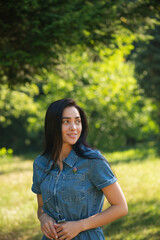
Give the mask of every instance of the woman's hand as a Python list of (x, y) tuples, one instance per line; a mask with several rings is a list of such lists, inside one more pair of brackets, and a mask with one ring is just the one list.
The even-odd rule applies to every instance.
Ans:
[(45, 236), (50, 239), (58, 239), (58, 236), (54, 226), (55, 220), (48, 215), (49, 214), (43, 213), (39, 218), (41, 225), (41, 229)]
[(81, 226), (80, 221), (68, 221), (66, 222), (58, 224), (56, 223), (55, 222), (54, 226), (58, 235), (58, 240), (70, 240), (74, 238), (76, 236), (81, 232)]

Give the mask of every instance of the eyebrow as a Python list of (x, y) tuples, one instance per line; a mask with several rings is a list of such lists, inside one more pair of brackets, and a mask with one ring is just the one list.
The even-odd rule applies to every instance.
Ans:
[[(62, 117), (62, 119), (72, 119), (69, 117)], [(80, 117), (78, 116), (76, 117), (74, 118), (76, 119), (80, 119)]]

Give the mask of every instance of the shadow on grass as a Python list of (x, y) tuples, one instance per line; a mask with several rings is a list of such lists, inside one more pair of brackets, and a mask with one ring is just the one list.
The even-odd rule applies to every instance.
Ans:
[(41, 152), (24, 152), (26, 153), (21, 153), (17, 155), (16, 156), (20, 158), (21, 158), (22, 162), (23, 160), (26, 161), (24, 160), (29, 160), (33, 161), (37, 156), (41, 154)]
[(147, 160), (147, 159), (156, 158), (157, 154), (156, 152), (156, 148), (154, 144), (152, 143), (145, 143), (135, 146), (134, 148), (132, 147), (129, 148), (129, 147), (123, 149), (119, 151), (114, 153), (108, 154), (109, 158), (106, 156), (111, 164), (111, 165), (124, 164), (130, 163), (132, 162), (136, 162), (140, 161), (141, 162)]
[(5, 170), (0, 171), (0, 175), (5, 175), (3, 174), (7, 175), (13, 173), (19, 173), (31, 171), (30, 168), (25, 168), (25, 169), (20, 167), (16, 167), (16, 168)]
[(160, 202), (156, 201), (149, 201), (147, 202), (138, 202), (129, 206), (129, 212), (127, 216), (120, 219), (104, 227), (103, 230), (106, 238), (119, 240), (124, 239), (141, 239), (146, 240), (150, 239), (159, 240), (160, 238), (160, 227), (159, 223), (160, 209)]
[[(27, 237), (25, 233), (21, 234), (23, 233), (19, 233), (21, 232), (17, 230), (14, 231), (13, 229), (13, 231), (7, 234), (3, 235), (0, 234), (0, 240), (38, 240), (42, 239), (42, 234), (40, 233), (35, 234), (33, 230), (32, 234), (29, 234), (31, 235)], [(28, 236), (28, 233), (27, 234)]]
[(17, 155), (12, 158), (7, 158), (2, 161), (0, 161), (0, 168), (1, 166), (0, 175), (8, 174), (13, 173), (27, 172), (32, 170), (31, 169), (28, 165), (30, 164), (24, 164), (28, 161), (30, 161), (32, 164), (34, 160), (38, 155), (38, 153), (32, 152), (28, 153), (23, 154), (25, 155)]
[(34, 214), (29, 214), (31, 215), (27, 216), (25, 220), (23, 220), (17, 224), (12, 226), (12, 228), (9, 228), (8, 232), (3, 233), (0, 229), (0, 240), (38, 240), (42, 239), (43, 234), (42, 233), (40, 229), (40, 225), (38, 221), (33, 215)]

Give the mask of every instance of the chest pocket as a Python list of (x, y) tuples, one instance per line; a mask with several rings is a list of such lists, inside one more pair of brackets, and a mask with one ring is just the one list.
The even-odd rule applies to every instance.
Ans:
[(63, 176), (62, 185), (62, 199), (65, 201), (79, 201), (84, 199), (85, 197), (85, 175), (83, 174), (73, 174), (69, 175)]

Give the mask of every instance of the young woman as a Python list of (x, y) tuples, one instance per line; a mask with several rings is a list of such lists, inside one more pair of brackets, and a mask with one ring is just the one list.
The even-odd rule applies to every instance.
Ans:
[[(35, 159), (33, 167), (33, 180), (32, 191), (37, 194), (38, 206), (38, 215), (41, 225), (41, 229), (44, 235), (42, 239), (45, 240), (50, 239), (69, 240), (73, 239), (78, 240), (104, 240), (103, 230), (100, 227), (113, 221), (127, 214), (128, 210), (126, 201), (123, 193), (107, 161), (98, 150), (94, 150), (88, 146), (86, 141), (87, 133), (87, 121), (84, 111), (71, 99), (62, 99), (52, 103), (47, 110), (45, 120), (45, 145), (44, 152)], [(110, 207), (102, 212), (104, 195), (110, 204)]]

